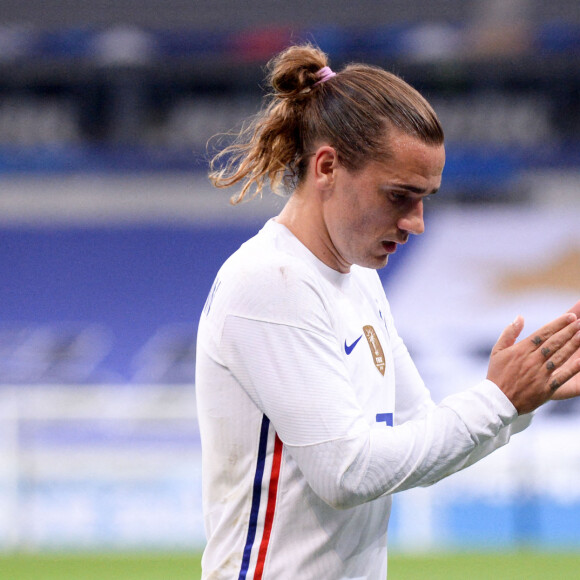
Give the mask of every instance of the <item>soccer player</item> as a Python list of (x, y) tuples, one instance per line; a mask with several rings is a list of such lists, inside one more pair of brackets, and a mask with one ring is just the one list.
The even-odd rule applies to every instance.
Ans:
[(312, 45), (292, 46), (271, 61), (269, 79), (272, 88), (269, 103), (237, 141), (219, 154), (211, 176), (216, 187), (242, 185), (235, 202), (259, 192), (265, 184), (292, 188), (283, 211), (228, 259), (218, 273), (201, 316), (198, 338), (196, 389), (202, 445), (203, 498), (207, 543), (202, 562), (203, 578), (290, 580), (385, 579), (387, 571), (387, 529), (393, 493), (435, 482), (483, 458), (529, 424), (532, 411), (550, 399), (580, 394), (580, 301), (572, 310), (516, 343), (524, 325), (521, 315), (503, 331), (491, 354), (487, 379), (435, 405), (396, 329), (377, 271), (411, 235), (423, 233), (423, 202), (440, 188), (445, 155), (443, 130), (427, 100), (401, 79), (379, 68), (351, 64), (336, 74), (329, 68), (325, 54)]

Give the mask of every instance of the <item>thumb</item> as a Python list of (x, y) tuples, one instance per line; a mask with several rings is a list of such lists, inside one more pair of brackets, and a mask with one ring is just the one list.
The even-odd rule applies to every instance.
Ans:
[(500, 351), (512, 346), (516, 341), (520, 334), (524, 326), (524, 318), (519, 314), (514, 321), (508, 326), (504, 330), (500, 336), (493, 349), (494, 352)]

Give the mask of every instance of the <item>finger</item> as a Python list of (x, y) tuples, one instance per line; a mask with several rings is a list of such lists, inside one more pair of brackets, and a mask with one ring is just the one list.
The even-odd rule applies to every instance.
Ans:
[(572, 377), (556, 390), (552, 392), (552, 400), (564, 400), (580, 396), (580, 372)]
[(551, 337), (558, 332), (569, 325), (577, 319), (576, 315), (573, 313), (566, 313), (543, 327), (528, 337), (528, 339), (534, 347), (539, 348)]
[(574, 339), (577, 332), (580, 331), (580, 320), (576, 320), (554, 334), (544, 342), (539, 345), (538, 349), (539, 351), (545, 359), (549, 359), (565, 345)]
[(567, 311), (570, 313), (574, 313), (579, 319), (580, 317), (580, 301), (579, 301), (569, 310)]
[(546, 361), (552, 361), (552, 364), (558, 366), (570, 357), (578, 347), (578, 339), (580, 335), (580, 321), (576, 320), (563, 329), (553, 335), (539, 346), (539, 351)]
[(515, 343), (523, 328), (524, 324), (524, 320), (522, 316), (518, 315), (514, 321), (508, 326), (504, 330), (498, 339), (493, 349), (495, 351), (502, 350), (511, 346)]
[(571, 379), (580, 373), (580, 351), (577, 350), (575, 354), (558, 369), (552, 373), (549, 379), (549, 386), (551, 391), (554, 392)]

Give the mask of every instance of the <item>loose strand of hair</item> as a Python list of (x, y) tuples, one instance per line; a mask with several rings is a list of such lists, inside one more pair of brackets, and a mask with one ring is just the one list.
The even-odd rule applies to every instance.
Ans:
[[(289, 128), (288, 118), (292, 118), (292, 112), (288, 110), (287, 102), (273, 102), (248, 125), (240, 131), (235, 142), (226, 147), (213, 157), (210, 166), (211, 171), (209, 177), (213, 185), (219, 188), (226, 188), (245, 181), (240, 192), (232, 197), (230, 201), (234, 206), (247, 198), (252, 199), (261, 195), (268, 181), (272, 190), (277, 194), (284, 177), (296, 156), (296, 144), (287, 138), (288, 131), (294, 131), (293, 127)], [(225, 165), (220, 169), (216, 169), (217, 165), (225, 160)]]

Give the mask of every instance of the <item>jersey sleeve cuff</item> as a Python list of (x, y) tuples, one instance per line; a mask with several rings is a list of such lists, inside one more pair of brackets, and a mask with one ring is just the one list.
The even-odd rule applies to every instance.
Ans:
[(441, 406), (452, 409), (464, 422), (474, 441), (479, 444), (488, 439), (497, 435), (501, 429), (509, 425), (517, 419), (518, 415), (517, 411), (511, 402), (495, 383), (487, 379), (466, 391), (449, 396), (441, 402)]

